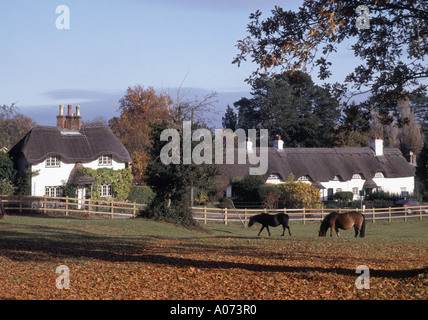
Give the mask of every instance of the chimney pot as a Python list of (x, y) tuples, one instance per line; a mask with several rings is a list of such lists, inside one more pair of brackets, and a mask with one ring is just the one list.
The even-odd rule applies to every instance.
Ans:
[(76, 107), (76, 116), (80, 117), (80, 107), (78, 104)]
[(72, 116), (72, 105), (68, 105), (68, 116)]
[(62, 105), (59, 105), (59, 116), (63, 116), (64, 105), (60, 104)]

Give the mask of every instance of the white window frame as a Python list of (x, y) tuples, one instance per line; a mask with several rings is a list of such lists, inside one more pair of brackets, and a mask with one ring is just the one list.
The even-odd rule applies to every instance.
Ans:
[(358, 174), (353, 174), (352, 179), (362, 179), (362, 178), (361, 174), (356, 173)]
[(307, 182), (311, 182), (312, 180), (308, 175), (304, 175), (300, 177), (299, 176), (298, 181)]
[(63, 191), (64, 191), (62, 187), (60, 186), (45, 186), (45, 196), (50, 197), (62, 197), (63, 195)]
[(99, 191), (100, 197), (109, 198), (113, 197), (112, 186), (111, 184), (103, 184), (99, 187)]
[(112, 155), (103, 155), (99, 157), (98, 161), (98, 165), (101, 166), (111, 166), (112, 164)]
[(61, 157), (59, 156), (51, 156), (46, 159), (45, 166), (47, 168), (56, 168), (61, 167)]

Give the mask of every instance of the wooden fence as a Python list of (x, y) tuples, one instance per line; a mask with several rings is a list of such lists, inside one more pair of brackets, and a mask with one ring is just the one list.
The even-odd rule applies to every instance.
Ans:
[[(117, 218), (129, 218), (136, 217), (139, 211), (146, 206), (143, 204), (137, 204), (133, 202), (123, 202), (103, 200), (79, 199), (75, 198), (63, 197), (31, 196), (0, 196), (6, 213), (11, 213), (15, 214), (33, 212), (48, 214), (67, 216), (73, 215), (77, 216)], [(393, 219), (402, 219), (405, 221), (416, 218), (421, 221), (424, 216), (428, 216), (428, 206), (419, 206), (417, 207), (396, 207), (367, 209), (363, 210), (359, 209), (288, 209), (242, 209), (199, 207), (192, 207), (193, 216), (196, 220), (204, 223), (211, 222), (220, 222), (226, 224), (230, 222), (237, 222), (246, 225), (250, 216), (263, 212), (273, 214), (282, 212), (289, 215), (291, 221), (300, 221), (304, 224), (311, 221), (320, 221), (324, 216), (333, 211), (343, 212), (352, 211), (359, 211), (365, 214), (366, 219), (374, 223), (380, 220), (387, 220), (391, 223)]]
[(36, 212), (46, 214), (69, 216), (104, 217), (111, 218), (129, 218), (136, 217), (138, 213), (145, 205), (132, 202), (123, 202), (103, 200), (80, 199), (65, 197), (27, 196), (3, 196), (0, 195), (5, 211), (13, 214)]
[(399, 207), (379, 208), (367, 209), (363, 210), (359, 209), (324, 209), (326, 208), (318, 209), (242, 209), (220, 208), (198, 207), (193, 207), (193, 215), (195, 219), (204, 223), (205, 224), (211, 221), (220, 222), (227, 224), (230, 222), (241, 222), (246, 225), (250, 216), (263, 212), (271, 214), (276, 214), (281, 212), (289, 215), (291, 221), (300, 221), (304, 224), (311, 221), (320, 221), (328, 214), (334, 211), (341, 212), (358, 211), (363, 213), (368, 221), (372, 221), (374, 223), (380, 220), (387, 220), (391, 223), (393, 219), (403, 219), (406, 221), (411, 218), (416, 218), (420, 220), (425, 216), (428, 216), (428, 206), (419, 206), (417, 207)]

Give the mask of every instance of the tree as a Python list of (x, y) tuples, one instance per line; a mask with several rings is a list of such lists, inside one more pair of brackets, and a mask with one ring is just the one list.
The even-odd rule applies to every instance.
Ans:
[[(275, 73), (278, 68), (292, 71), (297, 70), (305, 71), (309, 68), (318, 68), (318, 77), (323, 80), (331, 76), (330, 68), (339, 44), (346, 41), (356, 57), (362, 61), (345, 79), (357, 93), (370, 92), (372, 97), (372, 107), (376, 109), (383, 123), (387, 124), (391, 123), (391, 115), (398, 110), (397, 102), (406, 92), (413, 93), (427, 90), (422, 81), (428, 77), (428, 65), (422, 61), (428, 52), (428, 2), (413, 0), (362, 0), (358, 2), (351, 0), (305, 0), (297, 12), (287, 11), (278, 6), (273, 9), (271, 16), (261, 21), (262, 12), (258, 11), (250, 15), (250, 22), (247, 28), (249, 35), (237, 44), (239, 52), (233, 62), (239, 64), (249, 58), (258, 66), (247, 81), (253, 82), (262, 72)], [(366, 18), (364, 29), (357, 22), (362, 16)], [(359, 13), (355, 11), (360, 4), (369, 9)], [(342, 90), (347, 86), (338, 85)]]
[(338, 126), (334, 127), (332, 131), (334, 133), (328, 143), (329, 147), (353, 147), (368, 146), (371, 138), (370, 131), (370, 112), (362, 108), (358, 104), (352, 103), (343, 108), (341, 117)]
[(17, 112), (18, 108), (16, 106), (14, 102), (10, 106), (6, 105), (0, 106), (0, 148), (5, 147), (8, 149), (12, 148), (21, 138), (31, 130), (36, 124), (32, 119), (22, 114)]
[(145, 171), (147, 166), (148, 156), (147, 151), (153, 143), (150, 133), (153, 124), (158, 124), (165, 120), (170, 114), (170, 110), (173, 104), (172, 100), (168, 95), (163, 93), (157, 94), (154, 88), (150, 87), (146, 89), (140, 85), (136, 85), (128, 88), (124, 96), (119, 100), (120, 104), (119, 108), (120, 116), (109, 119), (109, 124), (112, 130), (125, 146), (130, 154), (132, 159), (132, 173), (136, 184), (145, 184)]
[(228, 105), (224, 116), (222, 118), (222, 125), (224, 129), (230, 129), (233, 131), (235, 131), (237, 124), (238, 119), (236, 114), (232, 108)]
[(426, 142), (417, 160), (416, 175), (417, 180), (421, 187), (420, 193), (423, 194), (425, 199), (428, 200), (428, 145)]
[[(192, 216), (192, 211), (190, 205), (190, 192), (193, 187), (202, 189), (206, 189), (214, 183), (214, 178), (218, 173), (217, 167), (213, 164), (197, 164), (192, 160), (189, 164), (184, 159), (184, 142), (187, 138), (191, 142), (192, 150), (198, 143), (186, 134), (190, 134), (184, 130), (185, 121), (193, 119), (194, 123), (190, 122), (191, 136), (195, 130), (200, 129), (208, 130), (203, 117), (204, 110), (211, 107), (210, 97), (206, 97), (201, 101), (196, 100), (192, 102), (177, 99), (178, 103), (174, 104), (168, 111), (168, 115), (161, 121), (157, 123), (151, 123), (150, 128), (150, 139), (153, 143), (150, 147), (146, 146), (146, 153), (149, 159), (146, 171), (146, 181), (156, 195), (146, 210), (142, 211), (142, 216), (148, 218), (163, 220), (188, 227), (198, 226)], [(179, 160), (177, 164), (173, 162), (168, 164), (164, 163), (161, 154), (163, 148), (172, 141), (165, 142), (160, 140), (161, 134), (166, 130), (177, 133), (179, 137)], [(207, 139), (207, 136), (203, 135), (203, 140)], [(171, 149), (168, 154), (173, 152)]]
[(303, 72), (285, 72), (279, 75), (267, 76), (262, 76), (255, 81), (252, 86), (252, 99), (243, 98), (234, 104), (238, 111), (238, 127), (247, 130), (251, 128), (261, 128), (268, 129), (272, 138), (278, 133), (283, 139), (287, 146), (315, 147), (322, 146), (330, 139), (331, 131), (341, 114), (337, 111), (338, 102), (329, 94), (328, 90), (314, 84), (310, 76)]

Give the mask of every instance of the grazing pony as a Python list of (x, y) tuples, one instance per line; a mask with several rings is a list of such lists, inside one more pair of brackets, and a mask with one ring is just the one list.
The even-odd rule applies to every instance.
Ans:
[(266, 228), (268, 232), (269, 236), (271, 236), (271, 234), (269, 230), (269, 226), (276, 227), (280, 225), (284, 226), (283, 227), (283, 231), (282, 235), (283, 237), (285, 233), (285, 229), (287, 228), (290, 236), (291, 236), (290, 228), (288, 225), (289, 217), (287, 214), (281, 213), (273, 215), (267, 213), (263, 213), (256, 215), (252, 216), (249, 220), (248, 227), (250, 227), (255, 223), (257, 222), (263, 225), (259, 232), (257, 236), (259, 236), (263, 229), (266, 227)]
[(349, 229), (353, 226), (355, 230), (355, 237), (357, 237), (360, 231), (360, 237), (365, 237), (365, 218), (363, 214), (355, 211), (352, 212), (343, 213), (339, 214), (338, 212), (332, 212), (325, 217), (321, 223), (319, 231), (319, 236), (326, 236), (327, 229), (331, 227), (330, 234), (331, 237), (333, 233), (334, 228), (338, 237), (340, 236), (338, 228), (345, 230)]

